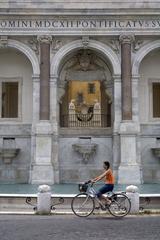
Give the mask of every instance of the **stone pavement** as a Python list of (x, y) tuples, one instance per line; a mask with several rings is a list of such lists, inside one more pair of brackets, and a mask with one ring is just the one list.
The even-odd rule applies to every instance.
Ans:
[(83, 240), (125, 240), (123, 239), (130, 240), (159, 240), (159, 236), (160, 216), (128, 216), (121, 219), (115, 219), (114, 217), (106, 216), (95, 216), (93, 215), (87, 218), (80, 218), (73, 215), (39, 216), (7, 215), (0, 215), (0, 240), (27, 240), (31, 239), (36, 240)]

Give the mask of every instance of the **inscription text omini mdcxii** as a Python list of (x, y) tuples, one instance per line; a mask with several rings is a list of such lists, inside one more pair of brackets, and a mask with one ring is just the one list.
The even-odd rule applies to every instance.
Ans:
[(115, 29), (135, 28), (142, 29), (147, 28), (160, 29), (160, 19), (154, 19), (146, 20), (140, 19), (130, 20), (126, 20), (100, 19), (82, 19), (74, 20), (58, 19), (54, 18), (52, 19), (43, 19), (39, 20), (33, 19), (35, 20), (23, 19), (13, 19), (15, 20), (1, 19), (0, 22), (0, 28), (3, 29), (8, 29), (13, 28), (11, 29), (18, 28), (37, 28), (35, 29), (48, 28), (52, 29), (61, 28), (92, 28), (90, 29), (99, 28), (111, 29), (117, 28)]

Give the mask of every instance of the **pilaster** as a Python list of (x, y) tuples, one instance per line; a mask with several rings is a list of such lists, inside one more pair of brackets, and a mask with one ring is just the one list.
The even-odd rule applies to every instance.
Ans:
[(59, 183), (59, 169), (58, 152), (58, 148), (59, 130), (59, 111), (58, 94), (58, 76), (52, 75), (50, 77), (50, 102), (51, 116), (50, 114), (51, 123), (53, 131), (52, 146), (52, 161), (54, 169), (54, 181), (57, 183)]
[(119, 129), (122, 117), (121, 114), (121, 76), (119, 75), (114, 75), (112, 76), (114, 89), (113, 92), (114, 92), (113, 95), (113, 120), (114, 118), (113, 127), (113, 163), (114, 175), (117, 181), (118, 173), (118, 169), (120, 162), (120, 142)]

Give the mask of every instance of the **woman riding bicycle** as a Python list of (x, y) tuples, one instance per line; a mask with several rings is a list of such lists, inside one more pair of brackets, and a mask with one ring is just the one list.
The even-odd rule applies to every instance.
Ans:
[(108, 198), (103, 196), (102, 194), (112, 191), (113, 191), (114, 185), (114, 177), (111, 169), (110, 168), (110, 163), (107, 161), (106, 160), (103, 164), (104, 169), (105, 169), (104, 173), (91, 180), (91, 182), (95, 183), (96, 182), (101, 181), (99, 180), (104, 179), (105, 183), (97, 192), (97, 196), (100, 200), (104, 200), (106, 205), (109, 205), (111, 202)]

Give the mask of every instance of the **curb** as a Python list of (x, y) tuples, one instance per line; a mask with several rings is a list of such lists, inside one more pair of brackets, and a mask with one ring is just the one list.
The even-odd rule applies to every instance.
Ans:
[[(138, 213), (133, 214), (135, 213), (132, 213), (127, 215), (127, 217), (135, 216), (152, 215), (160, 215), (160, 209), (148, 209), (141, 211)], [(19, 211), (0, 211), (0, 215), (32, 215), (39, 216), (44, 214), (38, 214), (35, 212)], [(59, 211), (53, 212), (53, 211), (49, 214), (45, 214), (49, 216), (52, 215), (73, 215), (75, 214), (71, 211)], [(110, 213), (106, 212), (95, 212), (91, 215), (108, 215), (112, 217), (112, 215)]]

